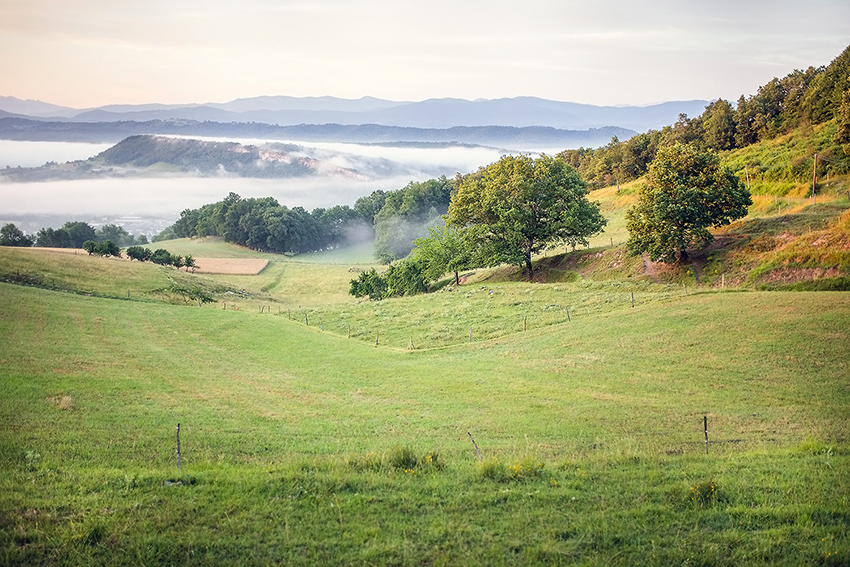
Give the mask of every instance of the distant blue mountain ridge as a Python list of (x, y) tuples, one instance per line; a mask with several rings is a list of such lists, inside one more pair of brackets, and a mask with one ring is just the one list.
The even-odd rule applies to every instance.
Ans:
[(100, 122), (178, 120), (248, 123), (255, 122), (283, 126), (311, 124), (337, 124), (345, 126), (372, 125), (432, 129), (445, 129), (456, 127), (507, 126), (521, 128), (534, 126), (573, 130), (583, 130), (615, 127), (641, 132), (673, 124), (682, 113), (698, 117), (709, 102), (704, 100), (674, 101), (645, 106), (603, 106), (550, 100), (534, 97), (468, 100), (451, 98), (431, 99), (418, 102), (392, 101), (368, 97), (359, 98), (265, 96), (237, 99), (226, 103), (111, 105), (87, 109), (77, 109), (0, 95), (0, 117), (14, 115), (41, 120), (79, 122)]

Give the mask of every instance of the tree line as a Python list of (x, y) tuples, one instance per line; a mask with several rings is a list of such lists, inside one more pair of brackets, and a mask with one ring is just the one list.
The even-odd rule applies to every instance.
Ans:
[(225, 240), (257, 251), (279, 253), (303, 253), (328, 249), (373, 237), (372, 228), (364, 222), (363, 214), (347, 206), (336, 206), (329, 208), (318, 208), (310, 212), (301, 207), (288, 208), (272, 197), (256, 198), (243, 198), (232, 192), (226, 198), (218, 202), (205, 205), (197, 209), (184, 209), (176, 222), (154, 238), (155, 242), (175, 238), (218, 236)]
[(0, 229), (0, 246), (28, 246), (62, 248), (85, 248), (84, 244), (89, 241), (96, 244), (108, 241), (119, 247), (131, 246), (135, 244), (144, 245), (148, 243), (147, 237), (142, 233), (138, 238), (128, 233), (123, 227), (113, 224), (107, 224), (97, 229), (84, 221), (67, 221), (61, 228), (55, 229), (49, 227), (40, 229), (35, 235), (27, 235), (13, 223), (8, 223)]
[(232, 192), (222, 201), (205, 205), (197, 209), (185, 209), (175, 223), (153, 238), (154, 242), (177, 238), (216, 236), (257, 251), (290, 254), (306, 253), (330, 249), (366, 240), (375, 240), (376, 256), (385, 263), (407, 256), (413, 246), (413, 240), (427, 233), (427, 226), (441, 222), (441, 216), (447, 212), (453, 188), (452, 181), (442, 178), (410, 183), (397, 191), (378, 190), (357, 200), (353, 208), (346, 205), (315, 209), (309, 212), (301, 207), (287, 207), (271, 197), (259, 198), (243, 198)]
[[(690, 145), (700, 151), (713, 150), (717, 152), (741, 148), (780, 136), (800, 126), (821, 124), (836, 119), (837, 131), (833, 137), (833, 146), (826, 148), (823, 157), (850, 155), (850, 46), (828, 66), (810, 67), (805, 70), (796, 70), (781, 78), (775, 78), (759, 88), (757, 93), (748, 97), (741, 95), (735, 105), (721, 98), (708, 105), (700, 116), (691, 118), (682, 113), (675, 124), (636, 135), (623, 143), (615, 137), (610, 143), (597, 149), (583, 148), (563, 151), (557, 155), (575, 168), (591, 189), (609, 186), (637, 179), (647, 173), (660, 148), (680, 144)], [(811, 163), (791, 164), (775, 174), (776, 180), (792, 179), (811, 170)], [(847, 161), (835, 160), (821, 166), (831, 168), (837, 173), (846, 173), (850, 168)]]

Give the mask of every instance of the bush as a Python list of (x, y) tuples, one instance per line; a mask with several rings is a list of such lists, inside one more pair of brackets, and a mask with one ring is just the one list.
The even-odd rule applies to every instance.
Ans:
[(147, 261), (151, 259), (152, 253), (148, 248), (141, 246), (130, 246), (126, 251), (127, 256), (132, 260), (137, 260), (143, 262)]
[(409, 447), (404, 447), (399, 446), (391, 448), (387, 458), (388, 463), (392, 468), (400, 470), (412, 470), (417, 466), (418, 460), (414, 451)]
[(163, 249), (156, 249), (152, 254), (150, 258), (151, 261), (159, 265), (172, 265), (172, 259), (171, 255), (167, 250)]

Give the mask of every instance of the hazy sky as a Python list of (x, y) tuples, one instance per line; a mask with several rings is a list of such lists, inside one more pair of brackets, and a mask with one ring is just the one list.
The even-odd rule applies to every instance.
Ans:
[(646, 2), (631, 0), (121, 0), (0, 0), (0, 94), (82, 108), (115, 103), (153, 103), (225, 102), (237, 98), (266, 95), (361, 97), (366, 95), (395, 100), (455, 97), (468, 99), (528, 96), (597, 104), (644, 104), (669, 100), (728, 98), (754, 93), (759, 86), (796, 68), (830, 63), (850, 42), (850, 0), (665, 0)]

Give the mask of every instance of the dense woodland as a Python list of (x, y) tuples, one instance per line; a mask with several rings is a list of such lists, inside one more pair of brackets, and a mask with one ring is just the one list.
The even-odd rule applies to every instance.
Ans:
[[(699, 117), (691, 118), (683, 114), (676, 123), (659, 131), (653, 130), (639, 134), (623, 142), (614, 137), (610, 143), (597, 149), (583, 148), (561, 152), (557, 155), (578, 170), (581, 177), (593, 188), (608, 186), (636, 179), (646, 173), (659, 148), (677, 143), (690, 144), (701, 150), (725, 151), (743, 147), (780, 136), (799, 126), (818, 125), (837, 118), (837, 132), (820, 152), (819, 175), (831, 171), (837, 174), (850, 171), (850, 145), (850, 46), (828, 66), (794, 71), (782, 78), (775, 78), (749, 97), (741, 96), (735, 105), (722, 99), (712, 102)], [(805, 162), (776, 165), (756, 163), (747, 164), (764, 177), (771, 180), (793, 179), (812, 172), (812, 160)]]

